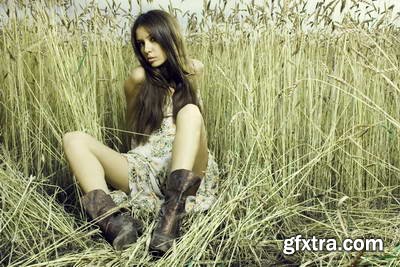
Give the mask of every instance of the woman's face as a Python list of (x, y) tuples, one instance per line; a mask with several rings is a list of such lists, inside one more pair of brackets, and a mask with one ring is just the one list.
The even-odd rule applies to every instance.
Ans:
[(153, 67), (157, 67), (161, 65), (165, 62), (167, 58), (165, 53), (163, 49), (160, 45), (150, 34), (144, 27), (140, 26), (139, 26), (136, 31), (136, 39), (139, 44), (141, 53), (150, 64)]

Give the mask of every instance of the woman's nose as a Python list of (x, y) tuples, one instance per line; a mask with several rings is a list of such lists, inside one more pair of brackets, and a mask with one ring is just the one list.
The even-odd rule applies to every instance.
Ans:
[(145, 42), (144, 46), (144, 50), (147, 54), (148, 53), (150, 52), (152, 47), (151, 46), (150, 42)]

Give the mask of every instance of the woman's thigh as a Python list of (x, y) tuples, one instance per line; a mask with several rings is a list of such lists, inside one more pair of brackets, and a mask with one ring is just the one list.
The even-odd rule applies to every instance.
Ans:
[(120, 189), (126, 192), (129, 192), (128, 173), (128, 162), (126, 157), (120, 153), (112, 149), (100, 142), (90, 135), (83, 132), (72, 132), (67, 134), (74, 135), (69, 139), (74, 139), (79, 142), (88, 149), (98, 159), (104, 170), (106, 182), (116, 189)]

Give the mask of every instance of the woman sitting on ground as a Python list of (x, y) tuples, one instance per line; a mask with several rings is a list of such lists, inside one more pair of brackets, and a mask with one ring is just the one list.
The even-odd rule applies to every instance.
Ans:
[[(182, 216), (187, 212), (208, 210), (215, 201), (218, 167), (207, 147), (206, 131), (202, 115), (201, 99), (195, 81), (202, 73), (203, 65), (200, 61), (188, 58), (182, 36), (176, 19), (166, 12), (159, 10), (152, 10), (138, 16), (134, 23), (131, 33), (132, 46), (140, 65), (134, 69), (124, 84), (124, 92), (126, 97), (128, 127), (135, 133), (131, 141), (131, 149), (126, 153), (119, 153), (106, 146), (88, 134), (81, 132), (69, 132), (63, 136), (63, 145), (66, 156), (78, 184), (85, 194), (82, 199), (83, 206), (90, 217), (96, 220), (106, 238), (117, 250), (136, 241), (142, 230), (142, 223), (129, 214), (123, 212), (117, 208), (121, 199), (128, 198), (134, 202), (133, 208), (147, 208), (159, 212), (158, 221), (151, 238), (150, 249), (163, 254), (172, 246), (173, 242), (179, 235)], [(111, 192), (108, 185), (117, 190)]]

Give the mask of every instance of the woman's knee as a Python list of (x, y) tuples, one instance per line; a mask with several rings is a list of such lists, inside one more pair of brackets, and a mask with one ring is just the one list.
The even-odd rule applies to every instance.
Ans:
[(177, 123), (181, 122), (186, 124), (189, 123), (192, 125), (201, 126), (203, 122), (203, 120), (202, 115), (197, 105), (192, 104), (186, 104), (185, 106), (180, 109), (177, 115)]
[(75, 131), (71, 132), (68, 132), (63, 135), (62, 140), (64, 150), (66, 150), (71, 147), (76, 145), (83, 146), (87, 143), (87, 139), (90, 137), (87, 133), (79, 131)]

